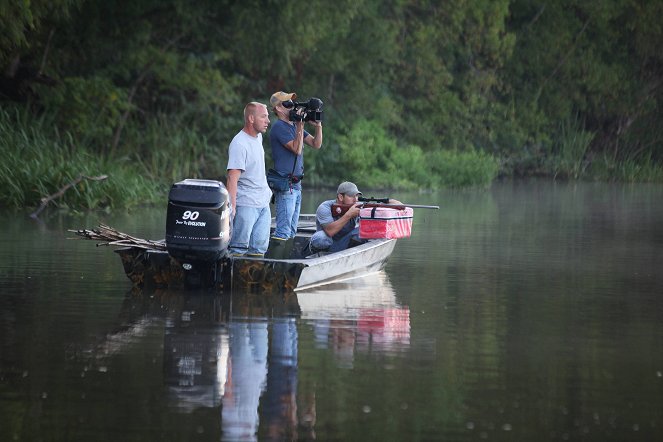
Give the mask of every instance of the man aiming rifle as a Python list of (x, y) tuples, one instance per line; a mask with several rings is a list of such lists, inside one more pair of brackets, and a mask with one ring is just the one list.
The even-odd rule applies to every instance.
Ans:
[(339, 216), (345, 214), (351, 207), (366, 208), (380, 207), (391, 208), (397, 210), (403, 210), (407, 207), (414, 208), (439, 209), (439, 206), (431, 205), (418, 205), (401, 203), (389, 198), (372, 198), (374, 197), (367, 198), (360, 196), (358, 198), (359, 204), (346, 204), (334, 203), (331, 207), (332, 213)]
[[(361, 193), (353, 182), (343, 182), (338, 186), (336, 200), (327, 200), (320, 204), (316, 211), (316, 223), (317, 231), (311, 237), (310, 245), (312, 252), (326, 251), (335, 252), (346, 249), (351, 246), (365, 242), (359, 238), (359, 216), (361, 204), (358, 204)], [(386, 203), (395, 207), (403, 204), (393, 199), (385, 199)]]

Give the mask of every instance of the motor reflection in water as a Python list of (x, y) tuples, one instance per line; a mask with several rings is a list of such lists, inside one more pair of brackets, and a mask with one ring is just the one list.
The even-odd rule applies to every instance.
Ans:
[(188, 414), (199, 408), (220, 408), (220, 426), (223, 440), (291, 439), (315, 439), (316, 404), (314, 387), (307, 385), (303, 394), (298, 395), (298, 379), (300, 331), (312, 332), (316, 351), (332, 351), (339, 369), (352, 368), (357, 352), (398, 352), (407, 349), (410, 341), (409, 309), (397, 304), (393, 290), (383, 272), (369, 278), (316, 290), (275, 296), (237, 293), (222, 296), (173, 292), (140, 293), (129, 296), (126, 303), (135, 322), (151, 319), (164, 322), (163, 377), (171, 407)]
[(227, 378), (227, 363), (230, 349), (228, 328), (221, 316), (224, 312), (220, 297), (201, 296), (182, 298), (175, 296), (172, 300), (182, 301), (176, 304), (169, 304), (164, 333), (164, 355), (163, 359), (164, 379), (174, 404), (184, 410), (191, 411), (198, 407), (214, 407), (219, 406), (224, 395)]

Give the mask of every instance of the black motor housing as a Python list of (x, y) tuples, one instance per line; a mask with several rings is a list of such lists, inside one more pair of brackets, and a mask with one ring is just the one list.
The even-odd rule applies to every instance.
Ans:
[(221, 182), (213, 180), (191, 179), (186, 179), (172, 185), (169, 195), (166, 228), (166, 246), (169, 254), (180, 261), (207, 262), (217, 260), (225, 254), (230, 240), (230, 221), (229, 196), (225, 187)]

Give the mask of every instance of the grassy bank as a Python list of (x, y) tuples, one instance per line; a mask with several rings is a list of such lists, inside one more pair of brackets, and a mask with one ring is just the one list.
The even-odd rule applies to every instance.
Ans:
[[(33, 118), (18, 110), (0, 110), (0, 150), (3, 160), (0, 164), (0, 207), (37, 207), (43, 197), (53, 194), (81, 176), (108, 175), (105, 181), (82, 180), (54, 202), (57, 206), (77, 209), (128, 208), (142, 204), (162, 204), (171, 184), (184, 178), (222, 179), (227, 161), (227, 146), (219, 141), (211, 142), (194, 128), (183, 127), (162, 117), (143, 124), (142, 128), (128, 127), (124, 134), (125, 142), (115, 151), (77, 141), (70, 133), (60, 133), (48, 117)], [(307, 183), (309, 187), (335, 187), (339, 181), (351, 179), (364, 189), (391, 189), (398, 190), (433, 189), (449, 187), (488, 187), (499, 174), (514, 174), (512, 164), (519, 161), (525, 164), (523, 158), (499, 160), (485, 152), (474, 150), (461, 151), (441, 150), (426, 152), (416, 145), (401, 146), (376, 123), (364, 120), (358, 122), (344, 134), (326, 130), (325, 148), (319, 151), (307, 150)], [(554, 179), (574, 179), (637, 182), (663, 182), (663, 168), (652, 159), (644, 158), (619, 161), (605, 155), (592, 158), (588, 151), (593, 136), (571, 124), (561, 129), (559, 138), (551, 149), (531, 156), (531, 164), (523, 166), (533, 174), (549, 176)], [(267, 162), (271, 164), (267, 145)]]
[[(81, 175), (90, 176), (109, 175), (106, 181), (82, 181), (54, 202), (59, 206), (79, 209), (126, 208), (140, 204), (161, 203), (172, 183), (185, 178), (221, 179), (227, 160), (226, 148), (214, 145), (193, 129), (179, 127), (165, 119), (156, 119), (139, 128), (128, 127), (123, 138), (130, 140), (114, 151), (83, 144), (67, 133), (59, 133), (48, 117), (30, 118), (20, 111), (0, 111), (0, 153), (5, 160), (0, 167), (0, 205), (10, 207), (37, 207), (42, 197), (53, 194)], [(354, 127), (347, 136), (327, 136), (330, 146), (318, 152), (311, 152), (307, 159), (310, 187), (335, 186), (339, 181), (351, 179), (367, 189), (428, 189), (442, 187), (488, 186), (498, 172), (498, 164), (491, 156), (476, 152), (455, 152), (439, 151), (430, 156), (416, 146), (401, 148), (376, 124), (363, 122)]]
[(94, 181), (84, 180), (66, 192), (56, 201), (56, 205), (80, 209), (130, 207), (140, 203), (156, 201), (160, 192), (159, 183), (155, 186), (145, 168), (140, 164), (126, 157), (112, 159), (104, 155), (91, 153), (88, 149), (79, 147), (70, 135), (58, 133), (49, 122), (47, 118), (26, 122), (20, 115), (0, 110), (0, 154), (3, 160), (0, 166), (0, 206), (17, 207), (37, 207), (41, 198), (53, 194), (82, 175), (89, 176), (109, 175), (105, 181)]

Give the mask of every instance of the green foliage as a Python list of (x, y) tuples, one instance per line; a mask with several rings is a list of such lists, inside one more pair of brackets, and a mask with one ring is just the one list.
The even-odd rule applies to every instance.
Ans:
[(59, 128), (63, 131), (69, 132), (84, 144), (94, 144), (100, 146), (106, 146), (110, 143), (115, 127), (122, 112), (132, 107), (127, 98), (127, 91), (123, 88), (117, 86), (108, 78), (100, 76), (90, 77), (71, 77), (64, 79), (62, 87), (46, 89), (43, 94), (43, 104), (50, 109), (59, 109), (57, 123)]
[(399, 147), (395, 140), (388, 135), (384, 129), (374, 122), (360, 120), (353, 127), (348, 135), (340, 138), (341, 165), (345, 175), (341, 179), (350, 179), (360, 183), (363, 187), (372, 188), (425, 189), (441, 187), (488, 186), (497, 175), (499, 168), (498, 162), (488, 153), (477, 151), (447, 151), (441, 150), (426, 154), (419, 146)]
[[(232, 52), (235, 66), (251, 80), (266, 83), (269, 94), (280, 88), (298, 88), (311, 68), (316, 65), (308, 63), (322, 52), (320, 48), (330, 41), (336, 42), (349, 34), (354, 17), (363, 14), (363, 7), (371, 3), (364, 0), (340, 0), (335, 2), (313, 1), (304, 5), (294, 2), (266, 2), (258, 0), (248, 0), (240, 3), (236, 2), (227, 10), (223, 10), (225, 30), (223, 35), (234, 40), (228, 47)], [(333, 65), (325, 69), (334, 69)]]
[(500, 167), (498, 161), (490, 155), (481, 151), (445, 151), (441, 150), (431, 154), (429, 161), (433, 175), (437, 177), (437, 186), (442, 187), (458, 188), (465, 187), (488, 187), (497, 176)]
[(583, 126), (577, 118), (575, 119), (570, 119), (560, 124), (559, 137), (556, 141), (554, 150), (548, 159), (548, 167), (550, 167), (550, 172), (553, 176), (570, 177), (576, 179), (581, 177), (587, 165), (586, 156), (592, 141), (594, 137), (593, 133), (583, 130)]
[(634, 182), (663, 182), (663, 166), (659, 163), (650, 158), (646, 158), (637, 160), (629, 159), (617, 162), (611, 155), (604, 153), (591, 163), (588, 173), (588, 177), (596, 180), (609, 181)]
[(36, 46), (41, 46), (41, 41), (44, 31), (51, 31), (43, 28), (69, 18), (70, 10), (78, 5), (82, 0), (34, 0), (28, 1), (0, 0), (0, 41), (0, 66), (4, 66), (13, 56), (19, 55), (21, 51)]
[(394, 139), (389, 137), (385, 130), (375, 122), (364, 120), (358, 120), (348, 134), (339, 138), (340, 147), (341, 167), (345, 176), (343, 179), (351, 179), (366, 188), (416, 188), (431, 187), (425, 157), (420, 148), (416, 146), (412, 146), (405, 148), (399, 147)]
[(165, 115), (151, 120), (146, 125), (139, 133), (129, 132), (126, 137), (138, 143), (129, 150), (134, 153), (128, 155), (130, 159), (140, 165), (150, 179), (167, 183), (175, 182), (185, 178), (196, 178), (219, 179), (224, 174), (227, 163), (227, 146), (218, 146), (210, 145), (207, 138), (198, 131), (169, 121)]
[[(548, 137), (555, 138), (558, 122), (566, 120), (577, 114), (581, 117), (585, 131), (596, 133), (590, 151), (597, 152), (628, 149), (620, 140), (629, 137), (629, 131), (647, 121), (651, 130), (657, 128), (650, 116), (657, 115), (660, 122), (661, 86), (661, 58), (660, 45), (663, 41), (663, 29), (658, 18), (663, 10), (661, 2), (618, 0), (608, 2), (580, 3), (572, 1), (564, 1), (541, 4), (517, 0), (511, 6), (512, 14), (508, 27), (519, 35), (513, 55), (506, 66), (505, 78), (509, 80), (508, 90), (514, 101), (517, 119), (534, 140), (547, 133)], [(660, 142), (650, 148), (660, 150)]]
[(229, 133), (223, 114), (234, 112), (241, 114), (242, 102), (237, 90), (242, 81), (239, 75), (221, 67), (228, 62), (230, 56), (214, 20), (215, 14), (224, 10), (221, 2), (201, 3), (200, 8), (190, 8), (187, 2), (178, 0), (137, 2), (86, 2), (70, 27), (57, 33), (55, 43), (60, 50), (49, 65), (63, 81), (55, 88), (41, 87), (39, 93), (48, 109), (58, 110), (61, 129), (71, 131), (77, 138), (94, 145), (102, 153), (125, 156), (139, 140), (125, 140), (127, 130), (136, 134), (149, 129), (151, 119), (162, 119), (165, 114), (169, 122), (196, 129), (215, 142), (219, 135), (224, 141)]
[(69, 189), (53, 203), (59, 206), (94, 209), (104, 207), (127, 207), (156, 200), (157, 196), (162, 189), (154, 189), (154, 185), (135, 164), (123, 164), (119, 161), (102, 158), (77, 147), (69, 134), (60, 135), (45, 124), (45, 119), (37, 121), (28, 120), (28, 124), (22, 124), (21, 119), (4, 110), (0, 110), (0, 153), (4, 160), (0, 166), (0, 205), (18, 207), (28, 206), (37, 207), (43, 197), (54, 194), (83, 175), (89, 176), (110, 175), (106, 181), (90, 181), (84, 180)]
[(436, 150), (440, 145), (446, 148), (470, 149), (477, 146), (492, 146), (497, 136), (497, 131), (508, 114), (498, 99), (504, 86), (500, 73), (515, 44), (515, 36), (506, 29), (505, 20), (509, 13), (509, 2), (505, 0), (473, 2), (456, 1), (446, 2), (414, 2), (403, 8), (403, 42), (399, 47), (402, 56), (397, 80), (393, 82), (393, 87), (403, 105), (402, 120), (398, 128), (401, 137), (428, 150)]
[[(51, 171), (36, 169), (19, 178), (35, 181), (18, 187), (28, 193), (10, 204), (21, 204), (85, 167), (93, 168), (92, 158), (120, 174), (137, 173), (157, 182), (157, 188), (184, 177), (223, 178), (228, 143), (242, 124), (241, 110), (247, 101), (267, 102), (274, 90), (295, 90), (302, 100), (315, 95), (325, 102), (325, 139), (322, 151), (306, 150), (306, 172), (308, 185), (330, 185), (351, 176), (366, 179), (365, 186), (416, 188), (486, 184), (495, 174), (495, 158), (499, 158), (501, 175), (546, 175), (576, 179), (597, 177), (656, 180), (663, 157), (661, 120), (663, 97), (661, 2), (630, 0), (592, 3), (567, 0), (539, 4), (521, 0), (436, 1), (428, 0), (385, 2), (370, 0), (313, 1), (304, 5), (293, 2), (199, 0), (194, 8), (188, 0), (148, 0), (129, 3), (118, 0), (74, 0), (10, 2), (0, 0), (0, 81), (0, 99), (10, 96), (28, 97), (21, 125), (10, 136), (29, 138), (55, 155), (36, 158), (47, 163), (72, 158), (76, 167), (58, 166), (62, 176), (41, 180)], [(15, 161), (38, 154), (29, 150), (12, 152)], [(3, 179), (14, 182), (17, 173), (3, 165)], [(123, 199), (119, 193), (95, 204), (116, 204)], [(56, 80), (54, 85), (39, 84), (36, 73)], [(146, 184), (121, 177), (139, 190)], [(7, 93), (6, 88), (21, 88), (21, 94)], [(89, 184), (110, 193), (110, 187)]]

